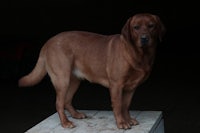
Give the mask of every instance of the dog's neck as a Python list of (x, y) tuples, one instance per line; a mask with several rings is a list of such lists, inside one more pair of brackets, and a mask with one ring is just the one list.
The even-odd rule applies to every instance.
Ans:
[[(151, 67), (153, 63), (155, 55), (155, 50), (156, 45), (142, 47), (138, 47), (138, 46), (128, 41), (122, 36), (120, 37), (123, 43), (121, 43), (121, 48), (125, 49), (125, 51), (129, 54), (124, 53), (124, 57), (133, 68), (144, 69), (151, 69)], [(144, 68), (142, 67), (146, 66), (149, 68)]]

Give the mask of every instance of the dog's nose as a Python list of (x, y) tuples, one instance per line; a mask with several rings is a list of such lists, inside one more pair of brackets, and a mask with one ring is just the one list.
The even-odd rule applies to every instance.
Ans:
[(142, 35), (140, 39), (141, 39), (141, 44), (142, 44), (144, 45), (148, 43), (149, 39), (147, 35)]

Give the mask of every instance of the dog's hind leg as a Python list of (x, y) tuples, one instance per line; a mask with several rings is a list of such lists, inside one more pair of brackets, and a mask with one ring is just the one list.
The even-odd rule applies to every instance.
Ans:
[(72, 123), (72, 122), (68, 120), (66, 115), (65, 114), (64, 109), (66, 94), (68, 92), (69, 88), (71, 72), (73, 61), (73, 56), (67, 55), (66, 55), (61, 51), (60, 50), (55, 48), (53, 52), (53, 50), (48, 53), (50, 53), (52, 54), (48, 56), (46, 61), (47, 65), (47, 71), (51, 79), (51, 80), (56, 92), (56, 109), (60, 118), (61, 123), (62, 127), (67, 128), (72, 128), (76, 126)]
[(56, 109), (58, 113), (60, 118), (61, 124), (64, 128), (72, 128), (76, 126), (72, 123), (72, 122), (68, 120), (66, 114), (65, 116), (64, 107), (65, 101), (67, 90), (68, 92), (68, 86), (69, 86), (67, 82), (66, 81), (67, 79), (63, 77), (55, 77), (57, 78), (53, 80), (55, 81), (52, 81), (54, 86), (56, 90)]
[(74, 95), (78, 88), (80, 84), (80, 80), (74, 76), (72, 75), (71, 74), (70, 83), (70, 84), (68, 92), (66, 93), (65, 100), (65, 109), (67, 109), (70, 114), (71, 114), (73, 118), (80, 119), (86, 118), (86, 115), (83, 113), (81, 113), (76, 110), (75, 109), (72, 105), (72, 100)]
[[(69, 89), (70, 78), (70, 72), (67, 67), (66, 70), (62, 72), (66, 74), (54, 74), (50, 75), (52, 82), (55, 88), (56, 94), (56, 109), (58, 113), (60, 118), (61, 124), (64, 128), (72, 128), (76, 126), (72, 123), (72, 122), (68, 120), (66, 115), (65, 114), (64, 110), (65, 102), (66, 95)], [(68, 72), (69, 74), (67, 74)]]

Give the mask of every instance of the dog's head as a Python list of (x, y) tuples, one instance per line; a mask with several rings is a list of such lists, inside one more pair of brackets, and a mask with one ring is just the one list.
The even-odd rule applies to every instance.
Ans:
[(153, 45), (158, 39), (161, 41), (163, 36), (165, 32), (165, 28), (163, 24), (158, 16), (146, 13), (144, 14), (137, 14), (132, 17), (128, 19), (122, 30), (122, 34), (126, 40), (132, 43), (132, 44), (136, 44), (137, 46), (141, 47), (149, 45)]

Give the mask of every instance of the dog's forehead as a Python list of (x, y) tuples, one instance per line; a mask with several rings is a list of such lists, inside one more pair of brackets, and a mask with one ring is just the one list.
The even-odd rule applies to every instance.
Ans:
[(138, 24), (151, 23), (155, 23), (156, 21), (154, 15), (150, 14), (136, 14), (138, 15), (134, 15), (132, 18), (131, 23), (134, 24)]

